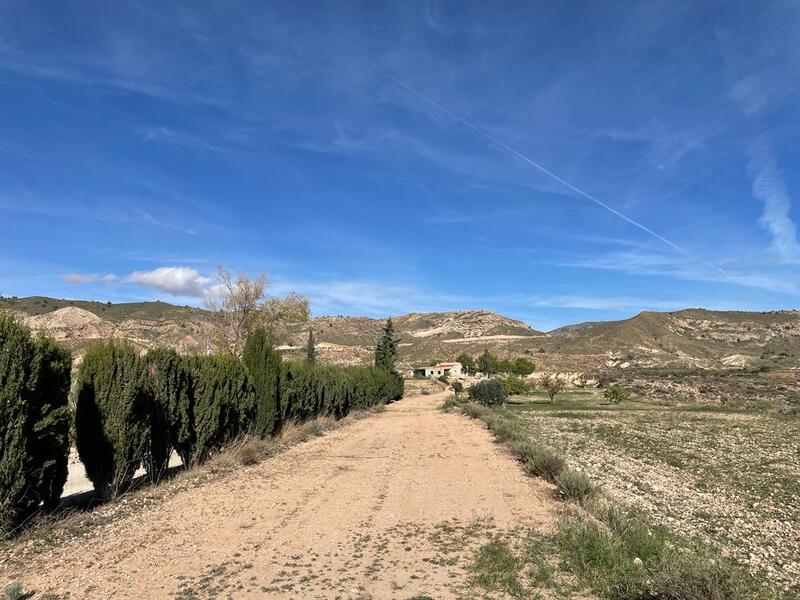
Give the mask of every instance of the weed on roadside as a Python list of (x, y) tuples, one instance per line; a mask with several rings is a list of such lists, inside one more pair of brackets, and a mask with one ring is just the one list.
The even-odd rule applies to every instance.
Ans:
[(776, 600), (778, 596), (762, 587), (747, 573), (723, 558), (713, 557), (707, 548), (697, 545), (683, 545), (663, 528), (653, 526), (638, 512), (599, 505), (590, 516), (577, 513), (562, 520), (557, 535), (558, 544), (563, 566), (591, 590), (610, 600), (638, 600), (644, 598), (671, 600)]
[(597, 489), (590, 479), (583, 473), (569, 469), (564, 469), (554, 478), (558, 493), (563, 499), (583, 502), (596, 495)]

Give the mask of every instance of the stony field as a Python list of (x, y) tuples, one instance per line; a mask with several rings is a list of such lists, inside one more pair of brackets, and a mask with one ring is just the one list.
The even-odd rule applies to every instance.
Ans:
[(800, 419), (770, 411), (749, 411), (704, 404), (681, 404), (669, 406), (647, 402), (643, 397), (614, 406), (605, 402), (599, 390), (566, 391), (551, 404), (539, 393), (513, 403), (511, 409), (523, 417), (530, 434), (557, 449), (571, 465), (585, 471), (614, 499), (643, 508), (654, 520), (682, 535), (701, 538), (749, 567), (755, 574), (766, 579), (780, 589), (800, 591)]

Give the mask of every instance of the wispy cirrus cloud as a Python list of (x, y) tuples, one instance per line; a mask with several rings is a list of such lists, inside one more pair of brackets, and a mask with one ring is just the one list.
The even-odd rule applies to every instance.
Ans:
[(176, 223), (171, 223), (157, 218), (147, 211), (141, 208), (137, 211), (143, 220), (157, 227), (177, 231), (189, 235), (196, 235), (197, 233), (195, 229), (188, 228)]
[(373, 316), (387, 316), (393, 314), (413, 312), (444, 311), (468, 307), (475, 303), (475, 299), (455, 294), (449, 294), (410, 285), (400, 285), (374, 280), (294, 281), (276, 279), (272, 288), (273, 293), (282, 294), (295, 290), (310, 297), (314, 314), (365, 314)]
[(152, 203), (143, 199), (124, 197), (115, 201), (108, 198), (63, 197), (59, 198), (45, 198), (28, 190), (13, 190), (5, 193), (0, 192), (0, 211), (63, 219), (71, 219), (125, 224), (139, 222), (163, 229), (181, 232), (187, 235), (196, 235), (197, 230), (185, 226), (177, 220), (169, 221), (144, 208)]
[(787, 277), (786, 273), (773, 270), (744, 271), (736, 269), (736, 257), (730, 257), (730, 264), (726, 264), (725, 274), (684, 259), (683, 257), (652, 251), (643, 251), (628, 249), (592, 255), (576, 255), (556, 262), (559, 266), (605, 270), (640, 276), (664, 276), (680, 280), (730, 284), (743, 287), (796, 296), (800, 296), (800, 286), (793, 277)]
[(218, 152), (223, 151), (225, 149), (198, 136), (162, 126), (149, 126), (137, 129), (137, 133), (146, 140), (190, 147), (193, 148)]
[(95, 273), (64, 273), (57, 276), (61, 279), (69, 283), (78, 284), (85, 284), (99, 281), (107, 283), (113, 282), (118, 280), (118, 277), (112, 273), (103, 274)]
[(769, 147), (760, 141), (750, 145), (749, 154), (748, 170), (751, 177), (754, 196), (764, 203), (764, 209), (759, 223), (769, 231), (771, 238), (771, 249), (782, 262), (800, 265), (800, 244), (797, 238), (797, 227), (790, 217), (791, 201), (783, 178), (775, 157)]

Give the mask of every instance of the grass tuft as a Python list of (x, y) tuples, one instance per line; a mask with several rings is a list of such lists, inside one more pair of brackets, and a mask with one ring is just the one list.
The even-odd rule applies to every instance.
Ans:
[(579, 502), (583, 502), (596, 495), (597, 489), (591, 480), (584, 473), (569, 469), (563, 469), (554, 479), (559, 496), (566, 500), (571, 500)]
[(23, 590), (21, 583), (15, 582), (8, 585), (4, 588), (3, 593), (2, 600), (22, 600), (28, 598), (30, 598), (32, 594), (26, 594)]
[(771, 592), (758, 585), (750, 575), (726, 560), (711, 558), (707, 550), (700, 548), (679, 548), (672, 537), (664, 529), (651, 526), (639, 513), (611, 508), (597, 509), (594, 520), (584, 516), (573, 516), (563, 519), (557, 535), (560, 552), (564, 566), (578, 577), (581, 582), (602, 597), (611, 600), (639, 600), (643, 598), (665, 600), (767, 600), (777, 598)]
[(516, 597), (520, 597), (526, 592), (519, 580), (519, 573), (522, 566), (521, 562), (515, 555), (507, 543), (499, 538), (495, 538), (478, 550), (473, 570), (475, 574), (472, 583), (488, 591), (494, 591), (503, 593)]
[(552, 483), (555, 481), (565, 468), (565, 464), (564, 460), (550, 449), (540, 446), (536, 446), (531, 454), (524, 462), (523, 467), (526, 473), (532, 476), (540, 477)]

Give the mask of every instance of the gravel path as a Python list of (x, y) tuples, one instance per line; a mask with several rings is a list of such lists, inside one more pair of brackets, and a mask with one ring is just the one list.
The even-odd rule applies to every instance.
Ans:
[(57, 593), (63, 598), (214, 598), (218, 597), (323, 598), (410, 598), (421, 593), (438, 599), (467, 595), (467, 570), (476, 547), (495, 532), (522, 526), (546, 532), (553, 527), (558, 509), (548, 485), (525, 476), (516, 463), (478, 422), (437, 410), (447, 393), (409, 397), (388, 407), (384, 412), (294, 447), (260, 464), (239, 468), (230, 476), (179, 492), (154, 505), (112, 521), (84, 536), (36, 554), (23, 567), (0, 566), (0, 581), (19, 580), (26, 590)]

